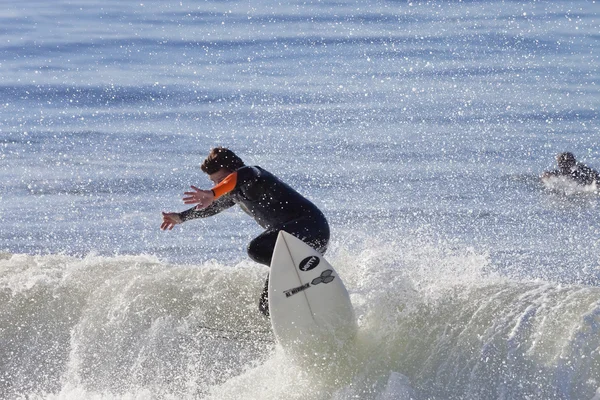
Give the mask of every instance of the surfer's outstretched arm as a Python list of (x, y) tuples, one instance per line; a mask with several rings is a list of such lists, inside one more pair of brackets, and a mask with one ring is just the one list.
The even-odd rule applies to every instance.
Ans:
[(168, 213), (162, 212), (163, 220), (162, 224), (161, 225), (161, 230), (172, 230), (174, 226), (183, 222), (183, 221), (179, 213), (172, 212)]
[(198, 209), (204, 209), (208, 207), (216, 200), (235, 189), (237, 187), (244, 185), (255, 178), (259, 174), (257, 168), (247, 167), (242, 167), (242, 168), (226, 175), (210, 190), (203, 190), (191, 185), (192, 191), (184, 192), (184, 196), (183, 200), (185, 204), (197, 204), (195, 208)]
[(186, 210), (180, 213), (179, 214), (183, 222), (192, 219), (209, 217), (215, 215), (228, 208), (232, 207), (235, 203), (229, 196), (225, 196), (212, 202), (208, 207), (200, 209), (196, 207)]
[(203, 209), (198, 209), (194, 207), (179, 213), (175, 212), (163, 212), (163, 221), (161, 225), (161, 230), (172, 230), (175, 225), (182, 223), (188, 220), (212, 216), (228, 208), (232, 207), (235, 203), (229, 198), (226, 196), (215, 201), (209, 206)]

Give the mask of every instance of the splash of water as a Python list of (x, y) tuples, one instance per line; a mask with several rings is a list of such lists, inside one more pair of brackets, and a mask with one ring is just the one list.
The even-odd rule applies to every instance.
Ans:
[(548, 399), (591, 399), (600, 385), (600, 289), (592, 286), (560, 284), (503, 277), (491, 272), (489, 256), (467, 248), (432, 242), (412, 235), (398, 240), (357, 239), (333, 244), (328, 256), (348, 288), (359, 319), (359, 332), (355, 341), (332, 359), (314, 358), (308, 363), (293, 359), (274, 343), (268, 320), (260, 316), (255, 305), (267, 269), (248, 262), (228, 266), (212, 261), (196, 266), (169, 265), (149, 256), (86, 257), (9, 255), (0, 259), (1, 376), (0, 390), (5, 398), (74, 399), (204, 398), (215, 399), (253, 398), (374, 399), (402, 398), (427, 399), (541, 398)]

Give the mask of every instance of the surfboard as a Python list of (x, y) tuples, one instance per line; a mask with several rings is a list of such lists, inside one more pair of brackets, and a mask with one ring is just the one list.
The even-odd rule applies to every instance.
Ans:
[(276, 339), (287, 352), (316, 354), (326, 352), (334, 352), (355, 336), (357, 329), (356, 317), (347, 290), (334, 268), (324, 259), (322, 255), (299, 239), (283, 231), (279, 231), (271, 264), (268, 292), (269, 305), (272, 328)]

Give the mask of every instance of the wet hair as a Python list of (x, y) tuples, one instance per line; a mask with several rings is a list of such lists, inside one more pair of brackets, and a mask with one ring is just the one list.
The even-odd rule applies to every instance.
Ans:
[(223, 147), (216, 147), (211, 150), (208, 156), (201, 165), (202, 171), (209, 175), (215, 173), (223, 168), (233, 172), (246, 165), (244, 163), (233, 151)]
[(576, 160), (574, 154), (569, 152), (565, 152), (558, 154), (556, 158), (558, 165), (562, 167), (570, 167), (575, 165), (576, 164)]

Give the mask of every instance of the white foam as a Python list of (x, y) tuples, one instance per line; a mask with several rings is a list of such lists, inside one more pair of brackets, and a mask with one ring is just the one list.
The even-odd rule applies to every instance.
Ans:
[(598, 188), (596, 182), (588, 185), (583, 185), (579, 184), (572, 179), (562, 176), (549, 176), (547, 177), (543, 177), (542, 181), (546, 189), (556, 192), (562, 193), (568, 196), (579, 194), (594, 193), (598, 193)]
[(598, 288), (501, 278), (487, 272), (489, 256), (455, 244), (450, 246), (414, 235), (409, 238), (355, 239), (349, 244), (335, 243), (327, 257), (345, 281), (360, 320), (357, 337), (334, 362), (317, 358), (302, 366), (275, 347), (267, 319), (258, 314), (256, 302), (264, 283), (267, 268), (248, 262), (228, 266), (212, 261), (196, 266), (170, 265), (148, 256), (122, 257), (13, 256), (0, 260), (0, 290), (5, 347), (0, 348), (3, 378), (32, 398), (65, 399), (209, 398), (214, 399), (255, 398), (372, 399), (423, 397), (436, 398), (517, 398), (538, 393), (561, 393), (565, 399), (593, 398), (597, 388), (599, 358), (598, 313), (600, 292)]

